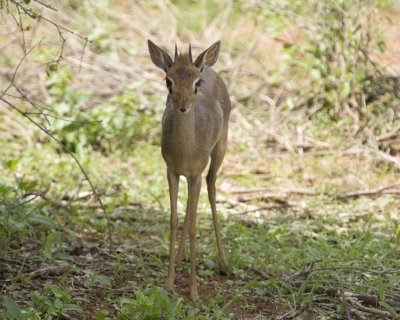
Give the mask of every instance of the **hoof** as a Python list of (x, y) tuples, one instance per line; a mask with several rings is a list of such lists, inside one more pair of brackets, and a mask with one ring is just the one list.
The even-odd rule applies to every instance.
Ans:
[(192, 301), (196, 301), (200, 298), (199, 297), (198, 293), (197, 288), (193, 290), (191, 288), (190, 293), (190, 298)]
[(181, 255), (178, 254), (175, 259), (175, 265), (178, 266), (182, 266), (184, 258), (183, 254)]
[(220, 268), (219, 271), (219, 275), (223, 276), (227, 276), (228, 274), (228, 272), (227, 271)]
[(170, 292), (174, 292), (174, 281), (172, 280), (167, 279), (166, 286), (166, 290)]
[(179, 267), (183, 266), (182, 265), (183, 259), (176, 259), (175, 261), (175, 265)]
[(219, 272), (220, 275), (225, 275), (225, 276), (229, 274), (229, 268), (226, 262), (227, 261), (224, 261), (218, 260)]

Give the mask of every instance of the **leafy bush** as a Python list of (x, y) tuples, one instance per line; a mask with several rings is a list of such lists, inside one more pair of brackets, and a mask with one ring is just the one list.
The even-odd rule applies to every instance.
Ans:
[(23, 198), (23, 196), (30, 192), (34, 188), (35, 184), (27, 182), (22, 179), (17, 179), (17, 185), (13, 187), (1, 182), (0, 183), (0, 249), (5, 250), (9, 248), (16, 248), (29, 236), (38, 235), (42, 233), (48, 232), (56, 227), (54, 221), (46, 215), (41, 204), (31, 202)]
[(147, 293), (140, 290), (136, 292), (136, 296), (135, 299), (130, 299), (126, 297), (121, 297), (119, 302), (120, 304), (120, 311), (122, 315), (121, 319), (142, 320), (165, 319), (186, 319), (191, 320), (198, 319), (202, 319), (205, 317), (198, 316), (193, 313), (186, 315), (182, 304), (182, 298), (176, 299), (172, 297), (163, 289), (154, 286)]
[[(266, 27), (273, 26), (276, 35), (285, 28), (297, 28), (296, 32), (298, 36), (295, 41), (284, 43), (284, 54), (282, 63), (276, 73), (290, 72), (290, 81), (293, 85), (295, 94), (289, 95), (284, 106), (290, 110), (294, 109), (305, 108), (310, 117), (322, 111), (335, 120), (349, 118), (345, 125), (355, 123), (364, 126), (369, 125), (378, 114), (383, 122), (392, 121), (391, 115), (398, 113), (399, 107), (399, 101), (395, 91), (395, 85), (391, 78), (387, 76), (385, 70), (372, 58), (375, 53), (385, 51), (386, 45), (383, 39), (383, 31), (377, 22), (381, 18), (379, 9), (389, 2), (385, 0), (349, 1), (344, 0), (332, 1), (283, 0), (270, 3), (258, 3), (253, 6), (252, 10), (269, 18), (265, 19)], [(289, 76), (280, 76), (286, 83)]]
[(49, 76), (46, 83), (50, 97), (48, 104), (56, 114), (56, 118), (51, 120), (52, 133), (67, 147), (73, 151), (78, 152), (89, 146), (93, 148), (107, 153), (119, 149), (126, 150), (137, 142), (143, 140), (153, 142), (157, 141), (159, 125), (154, 122), (160, 111), (148, 105), (147, 101), (138, 97), (135, 92), (142, 84), (138, 83), (132, 84), (122, 93), (113, 97), (104, 104), (85, 110), (85, 103), (90, 96), (86, 93), (74, 89), (72, 83), (73, 79), (72, 74), (68, 69), (61, 69)]
[(322, 4), (315, 4), (310, 17), (314, 23), (305, 25), (303, 29), (306, 39), (306, 43), (286, 45), (286, 51), (291, 58), (291, 64), (301, 77), (309, 80), (310, 82), (302, 93), (308, 105), (317, 108), (325, 108), (332, 116), (341, 115), (343, 110), (351, 115), (357, 116), (368, 116), (366, 105), (366, 91), (371, 85), (377, 69), (375, 64), (370, 57), (370, 52), (378, 48), (382, 51), (385, 49), (385, 44), (381, 38), (379, 29), (372, 30), (370, 23), (373, 13), (376, 13), (377, 5), (372, 1), (327, 1)]
[(12, 320), (47, 320), (63, 318), (69, 319), (72, 312), (75, 315), (84, 313), (83, 312), (82, 308), (76, 304), (76, 302), (67, 291), (53, 284), (44, 284), (44, 294), (42, 295), (34, 291), (31, 296), (31, 302), (29, 302), (29, 307), (22, 309), (20, 307), (12, 298), (6, 297), (3, 298), (3, 304), (4, 310), (0, 310), (1, 319)]

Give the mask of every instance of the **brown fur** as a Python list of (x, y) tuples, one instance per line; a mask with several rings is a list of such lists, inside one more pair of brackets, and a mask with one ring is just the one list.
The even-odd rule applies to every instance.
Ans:
[[(219, 234), (215, 197), (215, 187), (216, 175), (224, 157), (227, 144), (228, 132), (228, 124), (231, 107), (228, 91), (223, 81), (211, 68), (217, 59), (221, 42), (216, 43), (200, 55), (193, 64), (189, 54), (181, 54), (176, 56), (174, 62), (165, 52), (149, 41), (149, 51), (154, 64), (164, 70), (168, 78), (173, 81), (172, 91), (168, 96), (162, 123), (162, 140), (161, 145), (163, 157), (166, 161), (171, 203), (171, 223), (170, 262), (167, 281), (167, 287), (172, 290), (175, 274), (174, 268), (175, 258), (175, 247), (177, 223), (177, 197), (180, 174), (188, 179), (189, 193), (187, 211), (176, 261), (179, 265), (182, 259), (184, 249), (186, 232), (189, 232), (190, 240), (191, 275), (190, 282), (190, 294), (192, 298), (197, 297), (196, 268), (195, 263), (195, 228), (196, 214), (201, 182), (201, 176), (211, 156), (210, 168), (207, 177), (208, 192), (213, 216), (219, 254), (220, 264), (223, 269), (227, 268)], [(200, 78), (201, 82), (196, 96), (194, 83)]]

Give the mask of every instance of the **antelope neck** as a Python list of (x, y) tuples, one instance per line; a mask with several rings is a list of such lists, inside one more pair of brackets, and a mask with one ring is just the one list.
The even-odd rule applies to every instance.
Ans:
[(194, 111), (195, 106), (191, 106), (189, 110), (184, 113), (182, 113), (175, 108), (172, 115), (173, 118), (172, 125), (172, 134), (177, 141), (185, 143), (193, 142), (195, 135), (195, 109)]

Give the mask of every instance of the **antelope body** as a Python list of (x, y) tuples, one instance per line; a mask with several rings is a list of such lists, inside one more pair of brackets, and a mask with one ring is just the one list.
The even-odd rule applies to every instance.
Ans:
[[(218, 250), (220, 267), (226, 272), (227, 266), (222, 247), (216, 210), (215, 191), (216, 175), (224, 157), (227, 144), (228, 132), (228, 124), (231, 107), (228, 91), (223, 81), (211, 67), (217, 60), (220, 48), (219, 41), (206, 50), (193, 62), (190, 46), (187, 54), (178, 54), (176, 46), (174, 62), (167, 53), (148, 40), (149, 53), (154, 64), (166, 72), (166, 83), (169, 91), (162, 123), (162, 137), (161, 141), (162, 155), (167, 165), (167, 175), (169, 188), (171, 212), (170, 225), (171, 230), (169, 264), (167, 280), (167, 289), (173, 290), (175, 275), (175, 262), (179, 265), (182, 261), (186, 234), (189, 233), (191, 270), (190, 277), (190, 296), (195, 299), (198, 295), (196, 276), (195, 249), (197, 207), (201, 185), (201, 175), (208, 163), (211, 156), (211, 162), (207, 177), (208, 194), (211, 207)], [(188, 183), (188, 201), (185, 219), (178, 250), (176, 253), (177, 213), (177, 200), (180, 175), (186, 176)]]

